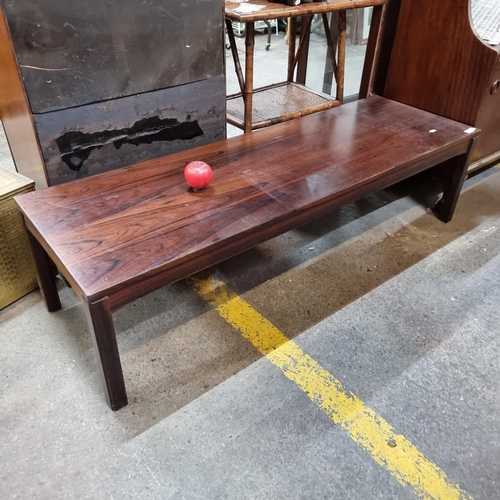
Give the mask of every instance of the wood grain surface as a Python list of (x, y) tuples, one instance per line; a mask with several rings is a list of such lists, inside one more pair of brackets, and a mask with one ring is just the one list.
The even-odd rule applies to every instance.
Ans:
[[(93, 301), (108, 296), (113, 310), (161, 286), (182, 278), (288, 230), (454, 156), (465, 154), (477, 132), (465, 133), (466, 126), (380, 97), (372, 97), (252, 133), (77, 181), (15, 198), (30, 228), (82, 298)], [(183, 168), (191, 160), (207, 161), (214, 170), (213, 181), (204, 193), (193, 193), (183, 179)]]

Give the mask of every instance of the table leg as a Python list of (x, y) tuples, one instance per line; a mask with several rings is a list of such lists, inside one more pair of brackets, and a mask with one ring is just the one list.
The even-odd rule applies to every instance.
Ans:
[(301, 20), (301, 34), (298, 48), (294, 63), (294, 67), (297, 66), (297, 73), (295, 81), (300, 84), (305, 85), (306, 81), (307, 67), (310, 36), (311, 25), (313, 16), (309, 15), (310, 16), (303, 16)]
[(295, 65), (295, 54), (296, 38), (297, 18), (292, 16), (289, 20), (289, 38), (288, 43), (289, 47), (288, 52), (288, 67), (287, 82), (293, 82), (294, 71)]
[(327, 13), (323, 13), (322, 16), (327, 44), (328, 53), (333, 72), (336, 76), (337, 72), (337, 68), (336, 55), (335, 55), (337, 44), (337, 40), (338, 36), (336, 36), (334, 41), (332, 34), (332, 30), (329, 23)]
[(336, 84), (337, 66), (336, 55), (337, 51), (339, 34), (338, 33), (338, 11), (330, 12), (330, 17), (325, 13), (322, 14), (327, 42), (328, 52), (325, 59), (324, 77), (322, 91), (323, 93), (331, 95), (332, 91), (332, 87), (334, 79)]
[(268, 37), (266, 47), (266, 51), (268, 51), (270, 49), (272, 36), (272, 29), (271, 22), (268, 20), (266, 20), (264, 21), (267, 26), (267, 33)]
[(27, 237), (33, 257), (37, 274), (38, 283), (48, 311), (53, 312), (61, 309), (61, 304), (56, 284), (54, 273), (54, 268), (48, 255), (38, 241), (25, 225)]
[(375, 81), (377, 69), (379, 66), (379, 61), (381, 49), (379, 36), (383, 11), (383, 6), (375, 6), (373, 8), (369, 34), (368, 39), (364, 62), (359, 94), (359, 99), (364, 98), (374, 93)]
[(338, 20), (339, 24), (338, 33), (339, 31), (338, 46), (337, 71), (336, 78), (337, 86), (336, 99), (342, 103), (344, 96), (344, 84), (345, 66), (345, 62), (346, 54), (345, 56), (346, 46), (346, 12), (347, 11), (343, 10), (338, 12)]
[(433, 176), (436, 181), (443, 186), (443, 195), (436, 205), (433, 210), (438, 218), (445, 223), (451, 221), (467, 172), (470, 161), (473, 148), (476, 138), (471, 143), (469, 152), (444, 162), (432, 169)]
[(243, 97), (244, 103), (244, 133), (248, 133), (252, 131), (252, 127), (253, 115), (252, 111), (253, 101), (253, 74), (254, 52), (255, 39), (254, 38), (254, 22), (249, 22), (246, 24), (245, 43), (246, 48), (245, 63), (245, 77)]
[(124, 380), (116, 338), (112, 315), (108, 299), (106, 298), (97, 301), (85, 303), (88, 322), (97, 359), (101, 373), (106, 398), (109, 405), (113, 411), (118, 410), (128, 404)]

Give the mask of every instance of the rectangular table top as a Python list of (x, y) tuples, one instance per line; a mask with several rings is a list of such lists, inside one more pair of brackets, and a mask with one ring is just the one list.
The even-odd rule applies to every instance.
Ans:
[(288, 6), (283, 4), (271, 2), (267, 0), (251, 0), (250, 2), (238, 3), (227, 1), (225, 3), (225, 18), (242, 23), (264, 20), (312, 15), (321, 13), (367, 7), (379, 5), (383, 5), (386, 0), (325, 0), (321, 2), (314, 2), (302, 3), (296, 6)]
[[(87, 300), (122, 294), (127, 287), (136, 287), (132, 295), (136, 298), (157, 287), (178, 280), (289, 229), (415, 173), (415, 165), (430, 162), (426, 168), (453, 150), (449, 157), (466, 152), (471, 139), (479, 132), (462, 124), (379, 97), (372, 97), (247, 134), (69, 183), (22, 195), (15, 198), (31, 230), (82, 298)], [(194, 193), (183, 178), (184, 165), (193, 160), (202, 160), (213, 166), (213, 181), (203, 193)], [(130, 299), (122, 295), (114, 303), (123, 305)], [(400, 171), (399, 176), (392, 176), (392, 171)]]

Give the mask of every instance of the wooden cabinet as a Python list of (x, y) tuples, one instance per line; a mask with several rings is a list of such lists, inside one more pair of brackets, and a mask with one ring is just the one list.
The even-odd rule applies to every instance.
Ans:
[[(0, 43), (2, 58), (10, 58), (10, 80), (17, 78), (16, 99), (24, 101), (26, 123), (30, 124), (36, 141), (32, 146), (43, 158), (36, 175), (52, 185), (207, 143), (225, 137), (225, 88), (222, 2), (216, 1), (167, 2), (156, 0), (140, 3), (130, 0), (113, 1), (89, 0), (84, 4), (70, 0), (4, 0)], [(24, 166), (18, 162), (17, 138), (8, 108), (12, 99), (11, 95), (0, 100), (0, 112), (18, 169), (24, 171)], [(26, 175), (33, 174), (37, 167), (31, 165)]]
[(469, 0), (402, 0), (389, 3), (392, 17), (399, 8), (393, 43), (382, 93), (386, 97), (480, 128), (482, 132), (477, 141), (473, 153), (471, 170), (500, 159), (500, 46), (491, 46), (481, 40), (471, 25)]
[(30, 109), (24, 90), (14, 53), (11, 46), (9, 34), (5, 17), (0, 4), (0, 115), (7, 137), (17, 170), (36, 182), (36, 186), (40, 188), (47, 186), (42, 155), (38, 143)]

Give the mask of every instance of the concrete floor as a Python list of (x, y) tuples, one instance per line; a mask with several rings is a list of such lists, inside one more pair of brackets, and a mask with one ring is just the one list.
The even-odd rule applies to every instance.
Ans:
[[(1, 311), (0, 388), (0, 499), (407, 499), (427, 496), (399, 480), (393, 467), (378, 462), (339, 425), (197, 294), (190, 280), (163, 288), (119, 311), (114, 317), (130, 403), (125, 409), (111, 413), (105, 402), (83, 311), (72, 290), (59, 283), (63, 307), (58, 313), (47, 313), (37, 290)], [(500, 169), (494, 167), (468, 180), (452, 222), (444, 225), (425, 209), (439, 197), (437, 188), (424, 174), (275, 239), (205, 272), (224, 282), (357, 397), (409, 441), (453, 483), (475, 499), (500, 499), (500, 230)]]

